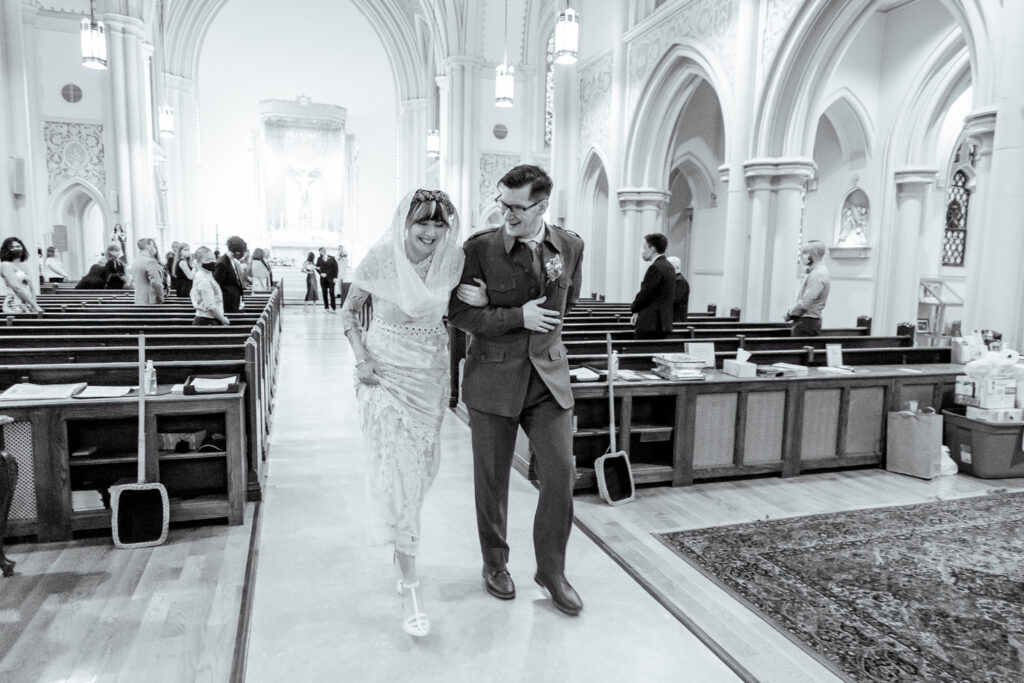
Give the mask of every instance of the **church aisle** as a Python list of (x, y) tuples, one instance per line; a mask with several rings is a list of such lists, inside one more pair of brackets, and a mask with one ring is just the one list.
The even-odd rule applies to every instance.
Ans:
[(583, 681), (736, 681), (736, 676), (577, 528), (570, 538), (567, 573), (586, 605), (579, 619), (561, 615), (532, 580), (534, 569), (531, 530), (537, 492), (513, 472), (509, 506), (510, 570), (517, 583), (518, 598), (502, 602), (483, 592), (475, 527), (468, 427), (450, 413), (444, 422), (441, 471), (425, 501), (420, 572), (433, 632), (417, 641), (400, 630), (401, 604), (395, 592), (390, 549), (365, 545), (363, 535), (362, 445), (352, 383), (352, 356), (341, 330), (341, 317), (290, 305), (285, 311), (282, 354), (266, 494), (261, 511), (261, 529), (248, 648), (246, 681)]

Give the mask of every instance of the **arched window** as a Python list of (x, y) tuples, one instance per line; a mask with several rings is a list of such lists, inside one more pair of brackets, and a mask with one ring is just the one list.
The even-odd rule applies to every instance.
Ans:
[(957, 170), (954, 174), (946, 195), (945, 227), (943, 243), (942, 262), (944, 266), (963, 266), (966, 242), (966, 229), (970, 192), (967, 187), (968, 177), (962, 170)]
[(554, 32), (552, 30), (547, 41), (546, 56), (545, 93), (544, 144), (546, 149), (551, 147), (552, 141), (554, 100)]

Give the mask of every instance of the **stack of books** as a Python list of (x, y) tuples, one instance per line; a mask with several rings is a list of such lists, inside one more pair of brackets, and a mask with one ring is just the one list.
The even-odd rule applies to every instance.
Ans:
[(783, 377), (799, 377), (808, 375), (808, 367), (800, 365), (785, 363), (774, 363), (772, 367), (780, 369)]
[(673, 380), (704, 380), (705, 376), (702, 370), (705, 364), (702, 359), (683, 353), (654, 354), (653, 359), (656, 365), (653, 369), (654, 373), (663, 378)]
[(79, 511), (104, 510), (104, 506), (101, 494), (98, 490), (72, 490), (72, 510)]

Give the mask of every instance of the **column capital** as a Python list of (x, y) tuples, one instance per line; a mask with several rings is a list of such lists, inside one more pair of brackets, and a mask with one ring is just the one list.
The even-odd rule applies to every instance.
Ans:
[(480, 65), (479, 61), (474, 57), (467, 55), (453, 55), (445, 58), (442, 63), (442, 68), (445, 74), (450, 73), (455, 70), (471, 70)]
[(196, 82), (194, 79), (166, 72), (164, 74), (165, 86), (177, 90), (193, 93), (196, 91)]
[(808, 180), (812, 179), (816, 176), (817, 166), (812, 159), (794, 157), (790, 158), (759, 158), (749, 160), (743, 163), (744, 174), (747, 180), (748, 189), (763, 189), (770, 187), (777, 189), (801, 189)]
[(622, 188), (617, 192), (620, 206), (623, 210), (640, 210), (654, 208), (659, 209), (663, 208), (671, 196), (670, 192), (655, 188), (628, 188)]
[(721, 164), (717, 169), (718, 174), (720, 182), (728, 184), (730, 177), (730, 164)]
[(424, 111), (427, 109), (428, 102), (426, 98), (420, 97), (416, 98), (412, 98), (399, 101), (399, 106), (402, 112), (413, 111), (413, 112)]
[(899, 193), (921, 191), (926, 190), (928, 186), (933, 185), (938, 177), (938, 170), (933, 168), (921, 167), (908, 167), (894, 172), (894, 182)]
[(964, 129), (967, 136), (981, 138), (993, 136), (996, 128), (997, 110), (993, 107), (973, 111), (967, 114), (964, 118)]

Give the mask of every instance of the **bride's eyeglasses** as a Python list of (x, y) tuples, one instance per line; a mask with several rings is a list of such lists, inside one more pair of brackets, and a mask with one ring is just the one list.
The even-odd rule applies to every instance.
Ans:
[(521, 215), (530, 209), (536, 206), (544, 200), (543, 198), (527, 206), (509, 205), (502, 201), (499, 194), (494, 200), (496, 206), (500, 209), (502, 213), (511, 212), (517, 215)]

